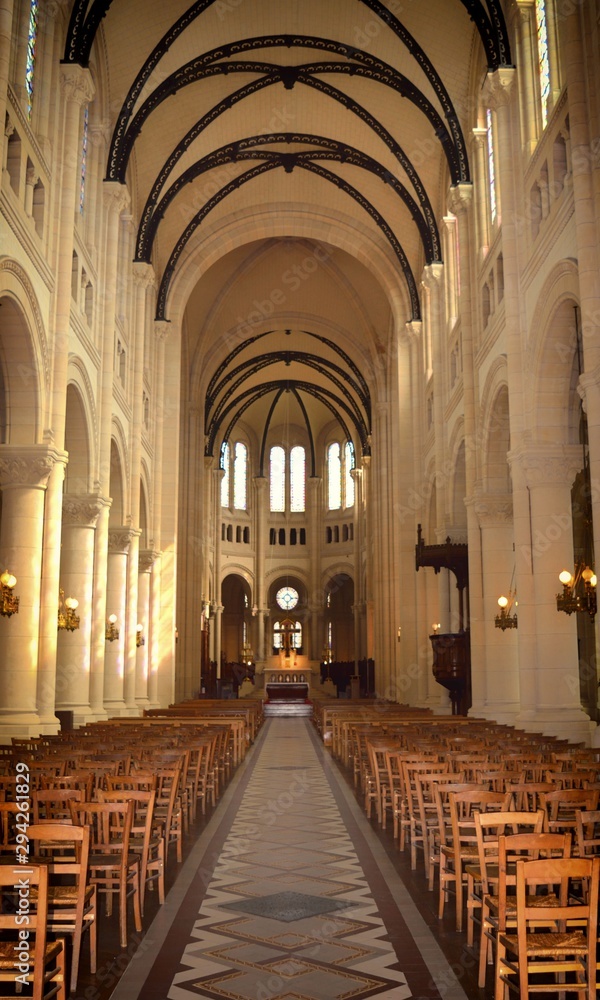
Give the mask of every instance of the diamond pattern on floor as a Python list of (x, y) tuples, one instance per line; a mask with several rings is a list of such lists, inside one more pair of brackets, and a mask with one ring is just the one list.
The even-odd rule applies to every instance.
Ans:
[(409, 997), (439, 1000), (439, 993), (410, 930), (367, 845), (368, 822), (351, 808), (333, 779), (328, 758), (305, 719), (275, 719), (266, 723), (238, 787), (209, 837), (178, 908), (163, 936), (162, 948), (149, 971), (130, 973), (135, 985), (125, 975), (114, 999), (143, 997), (149, 1000), (314, 1000), (404, 1000)]

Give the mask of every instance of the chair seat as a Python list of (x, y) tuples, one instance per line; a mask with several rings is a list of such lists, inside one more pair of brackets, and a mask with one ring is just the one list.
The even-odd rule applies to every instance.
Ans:
[[(533, 908), (537, 907), (552, 906), (558, 907), (561, 904), (555, 894), (552, 893), (547, 895), (526, 895), (526, 905)], [(499, 897), (495, 895), (487, 895), (486, 902), (490, 911), (497, 912), (499, 905)], [(506, 908), (507, 915), (516, 913), (516, 898), (511, 897), (507, 897)]]
[[(48, 889), (48, 900), (49, 904), (62, 905), (75, 905), (78, 898), (78, 888), (74, 885), (51, 885)], [(85, 892), (85, 902), (89, 901), (93, 894), (93, 886), (87, 886)], [(31, 893), (33, 899), (36, 899), (36, 890), (32, 888)]]
[[(563, 933), (541, 933), (527, 934), (526, 939), (527, 955), (531, 957), (553, 957), (565, 954), (587, 954), (588, 946), (585, 934), (579, 930)], [(518, 953), (518, 940), (517, 935), (502, 935), (501, 940), (508, 950), (514, 953)]]
[[(19, 963), (18, 955), (15, 947), (16, 941), (0, 941), (0, 969), (5, 970), (15, 969)], [(45, 952), (46, 957), (49, 961), (59, 955), (63, 947), (62, 941), (54, 941), (46, 943)], [(32, 965), (35, 958), (35, 944), (28, 945), (28, 951)]]
[[(90, 855), (89, 862), (89, 868), (100, 869), (98, 868), (115, 869), (115, 864), (117, 857), (116, 853), (111, 853), (109, 852), (105, 854)], [(128, 853), (126, 862), (128, 867), (138, 863), (139, 859), (137, 855), (130, 853)]]

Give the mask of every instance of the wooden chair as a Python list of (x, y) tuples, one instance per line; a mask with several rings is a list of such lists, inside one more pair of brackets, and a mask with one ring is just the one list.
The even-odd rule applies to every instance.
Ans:
[(425, 870), (427, 877), (429, 873), (429, 848), (428, 827), (434, 819), (437, 823), (437, 813), (434, 801), (430, 803), (422, 797), (422, 789), (419, 789), (419, 777), (437, 774), (448, 774), (449, 769), (447, 762), (434, 762), (430, 760), (402, 761), (402, 769), (408, 815), (411, 862), (411, 869), (415, 871), (417, 864), (417, 848), (421, 849), (423, 853)]
[(534, 812), (543, 807), (541, 797), (541, 793), (543, 793), (555, 791), (557, 786), (553, 783), (547, 782), (539, 782), (516, 781), (506, 785), (506, 791), (510, 792), (512, 797), (512, 807), (517, 811), (527, 811)]
[(49, 930), (59, 935), (68, 934), (72, 939), (72, 950), (70, 984), (71, 991), (76, 991), (83, 935), (89, 932), (90, 948), (90, 969), (93, 975), (96, 971), (97, 955), (97, 922), (96, 889), (87, 880), (90, 842), (90, 832), (88, 828), (56, 823), (40, 823), (30, 825), (28, 833), (30, 841), (41, 855), (37, 859), (48, 865), (49, 877), (47, 925)]
[(33, 822), (37, 824), (43, 822), (73, 822), (69, 803), (73, 801), (84, 801), (84, 793), (79, 789), (53, 789), (39, 789), (31, 793), (32, 803)]
[(4, 984), (10, 983), (14, 988), (9, 995), (16, 997), (22, 995), (25, 982), (32, 984), (32, 1000), (51, 1000), (54, 996), (61, 1000), (66, 1000), (65, 963), (65, 943), (62, 937), (48, 943), (47, 938), (48, 898), (48, 867), (42, 863), (14, 866), (0, 865), (0, 896), (10, 896), (15, 894), (14, 886), (22, 885), (27, 894), (27, 922), (26, 927), (27, 937), (23, 938), (23, 925), (17, 925), (16, 918), (19, 907), (19, 898), (14, 899), (13, 912), (0, 912), (0, 929), (2, 936), (0, 943), (0, 982)]
[[(503, 989), (499, 976), (504, 956), (504, 949), (498, 935), (516, 927), (516, 860), (534, 860), (567, 857), (571, 856), (571, 834), (550, 834), (542, 832), (499, 836), (498, 842), (498, 879), (496, 891), (483, 896), (482, 909), (482, 934), (479, 957), (479, 986), (485, 986), (486, 962), (491, 963), (495, 951), (495, 1000), (500, 1000)], [(555, 896), (547, 892), (538, 898), (539, 905), (554, 905), (557, 901)]]
[(578, 810), (576, 816), (576, 828), (578, 853), (580, 857), (586, 857), (600, 854), (600, 810)]
[(450, 886), (454, 886), (456, 910), (456, 931), (462, 931), (464, 892), (466, 881), (465, 865), (478, 859), (478, 850), (474, 816), (475, 812), (484, 812), (490, 809), (507, 811), (511, 796), (478, 788), (463, 791), (450, 791), (449, 796), (451, 827), (451, 842), (440, 847), (440, 885), (438, 917), (443, 918), (445, 900)]
[(129, 846), (130, 850), (140, 855), (140, 911), (143, 916), (146, 885), (151, 889), (155, 880), (158, 884), (159, 901), (162, 905), (165, 900), (165, 867), (164, 862), (165, 842), (162, 824), (154, 824), (154, 813), (156, 794), (155, 789), (118, 789), (99, 792), (99, 801), (116, 802), (133, 802), (134, 809)]
[(597, 809), (599, 794), (598, 790), (586, 789), (561, 789), (541, 794), (541, 803), (546, 815), (546, 829), (550, 832), (570, 832), (575, 836), (577, 823), (576, 814), (578, 810), (592, 811)]
[(92, 844), (89, 859), (90, 882), (106, 895), (107, 904), (106, 911), (108, 916), (112, 913), (112, 896), (117, 892), (119, 901), (120, 947), (127, 947), (127, 901), (130, 895), (133, 899), (134, 922), (136, 931), (141, 932), (142, 928), (140, 904), (140, 857), (129, 849), (134, 812), (133, 802), (103, 802), (71, 803), (73, 822), (81, 826), (88, 823), (91, 830)]
[[(600, 857), (550, 859), (516, 862), (516, 934), (499, 933), (499, 939), (505, 951), (499, 972), (500, 983), (517, 989), (522, 1000), (528, 1000), (531, 994), (539, 992), (578, 992), (593, 1000), (596, 994), (596, 954)], [(557, 899), (540, 906), (538, 886), (555, 886)], [(586, 886), (584, 899), (578, 896), (583, 881)], [(546, 925), (543, 932), (539, 931), (540, 922)]]

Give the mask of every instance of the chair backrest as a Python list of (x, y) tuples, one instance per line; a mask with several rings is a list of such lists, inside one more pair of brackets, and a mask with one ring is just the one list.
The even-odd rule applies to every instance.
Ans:
[(9, 851), (14, 853), (15, 849), (17, 828), (16, 830), (17, 816), (21, 811), (21, 806), (15, 802), (0, 801), (0, 851), (5, 854)]
[(549, 831), (558, 831), (562, 828), (570, 829), (574, 831), (576, 826), (576, 810), (581, 809), (588, 811), (596, 810), (598, 806), (599, 791), (591, 789), (565, 789), (561, 788), (551, 792), (541, 793), (541, 802), (546, 814), (546, 826)]
[(541, 792), (551, 792), (556, 790), (556, 785), (549, 782), (537, 782), (515, 781), (506, 785), (506, 791), (510, 792), (512, 796), (512, 803), (516, 811), (528, 811), (535, 812), (542, 807)]
[[(0, 935), (6, 942), (11, 937), (14, 941), (15, 958), (13, 966), (0, 974), (0, 981), (11, 981), (13, 985), (29, 983), (33, 984), (33, 1000), (42, 1000), (47, 982), (45, 974), (48, 900), (48, 866), (37, 863), (29, 863), (25, 866), (0, 865), (0, 896), (9, 895), (14, 897), (14, 905), (9, 912), (0, 912)], [(25, 960), (19, 964), (18, 951), (23, 954)]]
[(520, 833), (542, 833), (545, 815), (542, 809), (535, 812), (500, 811), (474, 813), (475, 829), (483, 893), (490, 893), (490, 875), (494, 874), (498, 867), (499, 861), (499, 838), (506, 835), (509, 829), (514, 836)]
[(32, 800), (33, 822), (37, 823), (54, 820), (67, 820), (71, 823), (70, 801), (83, 801), (84, 797), (83, 791), (79, 789), (38, 789), (32, 792)]
[[(527, 934), (535, 927), (548, 922), (557, 927), (557, 934), (561, 929), (561, 921), (575, 922), (587, 939), (588, 951), (587, 971), (589, 977), (596, 978), (596, 959), (595, 955), (598, 917), (598, 900), (600, 869), (600, 857), (587, 858), (547, 858), (542, 860), (526, 861), (520, 860), (516, 862), (516, 901), (517, 935), (520, 952), (525, 957), (527, 953)], [(551, 900), (545, 906), (539, 894), (539, 886), (552, 887), (556, 898)], [(546, 926), (544, 937), (548, 955), (552, 956), (552, 930)], [(565, 954), (565, 945), (558, 949), (556, 957)], [(581, 900), (580, 884), (585, 883), (586, 889)]]
[(576, 823), (578, 850), (580, 856), (583, 857), (600, 853), (600, 810), (578, 810), (576, 814)]
[(72, 813), (73, 823), (80, 826), (87, 825), (90, 831), (91, 847), (94, 853), (119, 852), (123, 877), (126, 873), (130, 839), (134, 813), (134, 805), (132, 800), (115, 802), (99, 801), (71, 802), (70, 806)]
[(507, 811), (510, 803), (510, 795), (476, 788), (462, 791), (453, 791), (449, 793), (449, 798), (452, 839), (455, 850), (462, 846), (477, 846), (477, 836), (475, 828), (475, 813), (480, 812), (485, 812), (489, 810), (502, 811)]

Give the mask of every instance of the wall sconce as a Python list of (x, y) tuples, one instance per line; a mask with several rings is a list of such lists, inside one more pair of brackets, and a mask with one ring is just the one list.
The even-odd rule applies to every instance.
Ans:
[(19, 607), (19, 597), (13, 594), (13, 590), (17, 582), (16, 578), (6, 569), (0, 576), (0, 613), (2, 616), (9, 617), (14, 613), (18, 613)]
[(119, 638), (119, 630), (116, 625), (117, 619), (117, 615), (113, 613), (107, 618), (105, 629), (105, 639), (111, 642)]
[(58, 617), (57, 626), (58, 630), (76, 631), (80, 626), (80, 619), (76, 612), (78, 605), (78, 601), (72, 597), (65, 598), (62, 587), (59, 591)]
[(402, 627), (400, 626), (398, 626), (397, 631), (397, 641), (400, 642), (401, 640)]
[(437, 635), (439, 632), (441, 627), (441, 623), (432, 623), (432, 634)]
[(593, 621), (597, 611), (597, 597), (596, 592), (597, 578), (592, 569), (580, 563), (575, 567), (575, 575), (564, 569), (559, 575), (559, 579), (563, 587), (563, 592), (556, 595), (557, 610), (562, 611), (569, 615), (575, 612), (587, 612)]
[(242, 662), (248, 666), (251, 666), (254, 658), (254, 656), (252, 648), (248, 642), (244, 642), (242, 646), (241, 652), (241, 656)]
[(143, 634), (143, 628), (144, 628), (142, 624), (138, 624), (136, 627), (136, 647), (140, 647), (145, 645), (145, 638)]
[[(518, 623), (516, 611), (512, 614), (511, 613), (515, 594), (509, 590), (509, 598), (503, 595), (498, 598), (498, 605), (500, 609), (494, 620), (495, 627), (504, 630), (518, 627)], [(515, 609), (518, 603), (515, 601)]]

